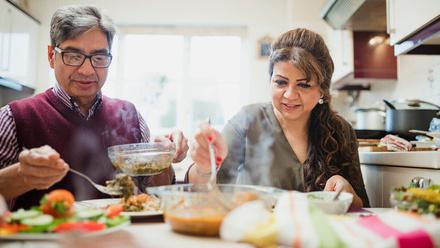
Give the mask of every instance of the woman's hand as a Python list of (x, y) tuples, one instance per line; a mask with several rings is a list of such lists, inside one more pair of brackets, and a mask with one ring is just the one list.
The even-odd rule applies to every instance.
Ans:
[(353, 200), (352, 205), (355, 206), (363, 208), (363, 204), (362, 201), (356, 193), (353, 188), (350, 184), (346, 179), (339, 175), (335, 175), (330, 178), (327, 181), (325, 186), (324, 191), (337, 191), (343, 187), (345, 188), (341, 191), (343, 192), (347, 192), (353, 194)]
[(189, 150), (188, 139), (184, 137), (183, 132), (179, 130), (175, 130), (177, 131), (174, 131), (170, 134), (164, 136), (160, 136), (155, 138), (155, 142), (163, 142), (167, 140), (171, 141), (175, 144), (176, 150), (175, 155), (174, 153), (173, 163), (178, 163), (182, 161), (182, 160), (186, 158), (187, 152)]
[(210, 126), (209, 122), (202, 122), (199, 126), (199, 130), (196, 134), (193, 142), (191, 152), (191, 156), (195, 164), (193, 167), (197, 166), (196, 169), (205, 174), (211, 173), (211, 166), (209, 148), (209, 143), (213, 143), (216, 164), (218, 168), (219, 167), (227, 155), (228, 151), (227, 145), (221, 134), (216, 130)]
[(23, 150), (19, 155), (18, 173), (22, 178), (24, 182), (28, 187), (38, 189), (46, 189), (58, 182), (65, 176), (69, 169), (69, 167), (55, 150), (46, 144), (45, 146), (28, 150)]

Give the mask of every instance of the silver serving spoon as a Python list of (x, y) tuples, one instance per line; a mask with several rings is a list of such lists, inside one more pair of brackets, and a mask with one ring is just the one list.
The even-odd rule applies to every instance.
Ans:
[[(232, 210), (234, 208), (233, 207), (229, 200), (227, 200), (219, 189), (216, 183), (216, 165), (215, 160), (214, 149), (212, 143), (209, 143), (209, 149), (211, 165), (211, 175), (209, 180), (207, 184), (208, 188), (209, 191), (214, 195), (217, 202), (228, 210)], [(210, 125), (210, 120), (208, 117), (208, 122)]]

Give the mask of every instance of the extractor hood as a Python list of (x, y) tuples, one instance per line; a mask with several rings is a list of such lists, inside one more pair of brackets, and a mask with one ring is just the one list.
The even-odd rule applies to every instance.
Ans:
[(358, 31), (386, 31), (387, 24), (386, 17), (386, 0), (330, 0), (321, 13), (321, 17), (332, 27), (335, 29), (342, 29)]

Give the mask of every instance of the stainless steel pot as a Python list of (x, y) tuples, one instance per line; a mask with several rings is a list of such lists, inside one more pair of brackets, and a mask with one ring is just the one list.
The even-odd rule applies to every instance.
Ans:
[(385, 111), (381, 109), (377, 108), (366, 108), (362, 109), (362, 108), (356, 110), (356, 127), (355, 125), (356, 130), (385, 130)]
[(402, 100), (398, 103), (393, 101), (393, 105), (396, 106), (396, 109), (390, 109), (386, 110), (385, 127), (387, 132), (393, 134), (397, 135), (408, 140), (413, 140), (417, 134), (408, 132), (408, 130), (412, 129), (423, 130), (428, 130), (432, 118), (440, 116), (440, 106), (430, 103), (418, 100)]

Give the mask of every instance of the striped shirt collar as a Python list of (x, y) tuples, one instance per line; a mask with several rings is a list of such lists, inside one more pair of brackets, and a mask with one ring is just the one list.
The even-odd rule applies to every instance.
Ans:
[(74, 100), (74, 99), (67, 94), (58, 83), (55, 83), (54, 87), (52, 89), (56, 96), (60, 98), (63, 103), (72, 110), (88, 120), (92, 117), (102, 103), (102, 93), (100, 90), (97, 94), (95, 101), (88, 111), (88, 115), (86, 116), (82, 113), (80, 107)]

